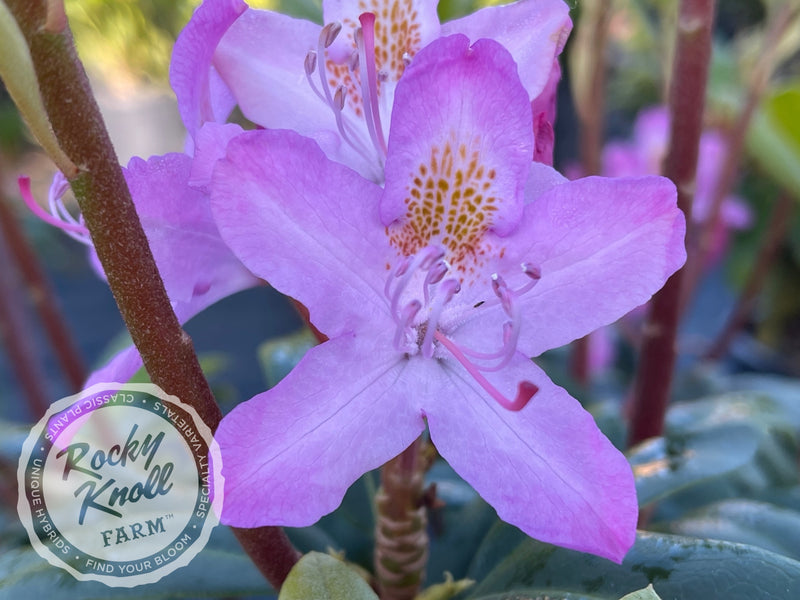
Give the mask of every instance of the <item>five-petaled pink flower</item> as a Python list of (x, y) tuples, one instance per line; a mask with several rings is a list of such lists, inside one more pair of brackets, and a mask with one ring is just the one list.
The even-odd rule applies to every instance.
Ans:
[(532, 160), (534, 146), (531, 101), (511, 54), (497, 42), (456, 35), (437, 39), (414, 55), (395, 90), (382, 187), (329, 157), (314, 140), (286, 130), (250, 131), (231, 140), (210, 181), (212, 210), (223, 238), (248, 269), (309, 308), (312, 323), (330, 339), (312, 350), (280, 384), (233, 409), (216, 432), (223, 454), (226, 495), (223, 521), (236, 526), (309, 525), (338, 506), (346, 490), (358, 477), (399, 454), (427, 429), (440, 454), (508, 521), (535, 538), (620, 561), (634, 540), (637, 510), (633, 476), (625, 457), (610, 444), (578, 402), (555, 384), (528, 358), (582, 336), (645, 302), (684, 261), (684, 222), (672, 183), (660, 177), (567, 180), (549, 167)]
[[(347, 165), (374, 181), (382, 183), (389, 123), (396, 87), (408, 64), (423, 47), (444, 34), (463, 33), (471, 39), (492, 38), (504, 45), (516, 60), (520, 78), (531, 101), (537, 135), (537, 160), (552, 162), (552, 123), (555, 111), (554, 89), (561, 73), (556, 60), (572, 27), (568, 7), (563, 0), (524, 0), (501, 6), (485, 8), (465, 17), (441, 24), (437, 15), (437, 0), (324, 0), (322, 4), (325, 27), (276, 12), (251, 9), (241, 0), (205, 0), (179, 38), (172, 57), (171, 78), (185, 125), (192, 135), (206, 122), (224, 122), (235, 104), (250, 121), (268, 129), (290, 129), (316, 140), (329, 158)], [(214, 126), (205, 135), (216, 136), (214, 144), (222, 146), (236, 131), (229, 127), (227, 135)], [(374, 14), (374, 26), (360, 30), (359, 14)]]

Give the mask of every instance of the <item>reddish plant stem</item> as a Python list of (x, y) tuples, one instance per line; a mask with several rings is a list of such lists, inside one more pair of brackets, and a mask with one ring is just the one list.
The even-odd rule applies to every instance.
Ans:
[[(192, 405), (213, 431), (219, 425), (222, 415), (199, 365), (191, 340), (181, 327), (172, 309), (101, 116), (82, 66), (77, 57), (69, 28), (58, 31), (46, 30), (47, 4), (44, 0), (6, 0), (28, 42), (46, 111), (61, 147), (81, 171), (70, 181), (117, 304), (152, 381), (169, 393)], [(300, 556), (279, 527), (264, 527), (256, 529), (233, 529), (252, 560), (277, 590)]]
[(54, 294), (36, 256), (20, 229), (17, 219), (4, 200), (0, 197), (0, 226), (27, 288), (29, 297), (37, 313), (64, 374), (73, 392), (79, 391), (86, 378), (86, 371), (76, 346), (66, 326)]
[[(710, 56), (714, 5), (714, 0), (681, 0), (677, 28), (676, 49), (669, 98), (671, 120), (670, 141), (664, 164), (664, 174), (675, 182), (678, 193), (678, 205), (687, 217), (688, 222), (691, 210)], [(634, 385), (629, 440), (630, 445), (661, 434), (670, 391), (676, 354), (675, 346), (680, 307), (682, 274), (680, 269), (651, 300), (648, 316), (644, 327), (640, 359)]]
[(711, 204), (707, 219), (701, 226), (690, 227), (687, 244), (689, 251), (685, 270), (681, 307), (683, 313), (689, 303), (700, 280), (711, 249), (711, 243), (720, 221), (722, 204), (735, 185), (747, 133), (750, 124), (767, 88), (768, 83), (776, 66), (778, 46), (795, 15), (800, 9), (787, 4), (774, 13), (764, 38), (765, 45), (752, 74), (744, 107), (734, 121), (733, 127), (727, 135), (727, 146), (722, 168), (712, 193)]
[[(604, 132), (605, 92), (606, 71), (605, 66), (605, 55), (611, 11), (611, 0), (594, 0), (594, 5), (587, 9), (585, 16), (590, 22), (580, 24), (581, 29), (586, 32), (586, 42), (579, 47), (588, 54), (581, 59), (590, 66), (585, 72), (590, 79), (589, 90), (590, 99), (584, 99), (580, 102), (582, 109), (578, 111), (580, 123), (580, 154), (583, 176), (600, 175), (602, 167), (602, 148)], [(581, 385), (587, 385), (590, 377), (589, 356), (589, 338), (586, 336), (573, 342), (571, 350), (570, 369), (574, 379)]]
[(788, 194), (784, 193), (778, 199), (772, 211), (770, 220), (756, 258), (740, 296), (722, 332), (704, 355), (704, 359), (711, 360), (716, 360), (724, 356), (731, 342), (736, 334), (743, 326), (755, 307), (756, 300), (776, 259), (781, 242), (785, 239), (790, 224), (795, 200)]
[(398, 456), (385, 464), (381, 469), (381, 486), (376, 496), (377, 514), (374, 562), (377, 585), (381, 600), (413, 600), (417, 595), (423, 583), (429, 548), (429, 539), (427, 535), (427, 518), (423, 491), (425, 466), (421, 451), (424, 442), (420, 437)]
[[(33, 338), (21, 296), (17, 271), (4, 235), (0, 231), (0, 306), (0, 337), (5, 347), (14, 372), (26, 399), (33, 419), (37, 419), (45, 413), (49, 404), (48, 394), (45, 385), (46, 378), (39, 362), (32, 342)], [(0, 198), (0, 204), (4, 203)]]

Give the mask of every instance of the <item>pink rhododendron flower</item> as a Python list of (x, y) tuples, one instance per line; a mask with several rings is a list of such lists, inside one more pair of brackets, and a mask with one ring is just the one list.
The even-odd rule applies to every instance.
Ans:
[(309, 525), (338, 506), (348, 486), (366, 471), (379, 467), (409, 446), (427, 428), (439, 452), (505, 519), (535, 538), (620, 561), (634, 540), (637, 512), (633, 475), (625, 457), (612, 446), (580, 404), (552, 382), (528, 357), (568, 342), (614, 320), (647, 300), (684, 261), (684, 222), (672, 183), (661, 177), (566, 180), (550, 167), (532, 161), (534, 140), (530, 98), (512, 54), (495, 41), (455, 35), (433, 41), (414, 56), (397, 85), (387, 146), (384, 188), (329, 157), (314, 140), (286, 130), (252, 130), (232, 139), (210, 182), (213, 211), (222, 236), (243, 263), (277, 289), (307, 305), (312, 323), (330, 339), (311, 350), (280, 384), (242, 404), (224, 418), (216, 434), (223, 452), (226, 497), (223, 521), (236, 526)]
[[(223, 121), (236, 103), (248, 119), (265, 128), (290, 129), (315, 139), (330, 159), (345, 163), (374, 181), (382, 183), (388, 130), (396, 85), (416, 52), (440, 36), (463, 32), (472, 40), (492, 37), (509, 49), (518, 65), (519, 75), (536, 112), (534, 125), (543, 132), (536, 148), (545, 161), (552, 152), (552, 140), (548, 150), (546, 133), (555, 115), (555, 86), (561, 73), (556, 61), (572, 26), (564, 0), (523, 0), (502, 6), (485, 8), (466, 17), (442, 24), (438, 21), (436, 0), (323, 0), (324, 27), (275, 12), (250, 9), (240, 0), (208, 0), (198, 9), (176, 45), (171, 70), (171, 79), (187, 129), (193, 133), (204, 121)], [(360, 14), (367, 12), (375, 15), (374, 27), (366, 28), (363, 37), (356, 34)]]
[[(190, 186), (189, 181), (194, 166), (191, 157), (183, 154), (169, 154), (144, 160), (135, 156), (123, 171), (141, 222), (174, 310), (179, 320), (184, 322), (217, 301), (236, 292), (256, 285), (260, 282), (235, 257), (221, 239), (211, 213), (208, 195)], [(94, 249), (89, 232), (81, 221), (70, 216), (61, 200), (69, 186), (61, 173), (57, 173), (51, 186), (48, 200), (50, 215), (39, 209), (25, 184), (21, 186), (26, 203), (43, 219), (90, 247), (90, 261), (100, 277), (106, 279)], [(100, 382), (129, 380), (142, 366), (141, 357), (134, 346), (129, 346), (115, 355), (101, 368), (90, 374), (86, 387)]]
[[(608, 144), (603, 151), (603, 175), (613, 177), (656, 174), (661, 172), (661, 164), (667, 152), (670, 122), (667, 107), (660, 106), (644, 110), (637, 116), (632, 140), (628, 142), (616, 141)], [(701, 135), (696, 178), (696, 186), (692, 209), (692, 221), (700, 225), (709, 219), (713, 194), (720, 176), (727, 144), (719, 131), (707, 130)], [(713, 234), (709, 265), (717, 262), (724, 254), (731, 230), (739, 230), (749, 227), (752, 219), (750, 209), (742, 199), (731, 194), (722, 203), (719, 223)]]

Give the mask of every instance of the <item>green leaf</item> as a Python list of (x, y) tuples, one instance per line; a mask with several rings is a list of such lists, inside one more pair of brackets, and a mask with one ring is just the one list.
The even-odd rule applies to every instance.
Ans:
[(663, 529), (671, 533), (696, 537), (710, 538), (753, 545), (800, 561), (800, 512), (778, 507), (769, 503), (743, 499), (732, 499), (715, 503), (692, 512), (686, 516), (663, 525)]
[(642, 532), (621, 565), (587, 554), (561, 548), (527, 538), (512, 526), (501, 524), (493, 529), (477, 553), (469, 576), (480, 582), (465, 598), (535, 598), (543, 596), (554, 598), (584, 598), (617, 600), (624, 594), (639, 590), (652, 583), (662, 597), (686, 600), (706, 600), (710, 598), (724, 598), (728, 600), (781, 600), (800, 597), (800, 562), (756, 547), (733, 543)]
[(680, 490), (735, 470), (748, 463), (755, 455), (760, 439), (759, 433), (750, 426), (743, 424), (726, 424), (721, 426), (681, 435), (677, 434), (668, 437), (649, 440), (631, 449), (628, 456), (633, 468), (640, 507), (645, 506)]
[(661, 600), (651, 584), (645, 588), (641, 590), (636, 591), (626, 595), (619, 600)]
[(777, 93), (767, 99), (764, 105), (756, 111), (747, 135), (746, 144), (748, 153), (761, 169), (793, 195), (796, 199), (800, 199), (800, 139), (795, 137), (796, 124), (792, 123), (793, 119), (788, 117), (787, 105), (791, 105), (795, 110), (800, 111), (797, 105), (800, 100), (800, 84)]
[(263, 595), (271, 592), (270, 586), (243, 551), (228, 528), (216, 527), (208, 544), (188, 565), (177, 570), (155, 583), (131, 588), (112, 588), (98, 582), (79, 581), (64, 570), (52, 566), (29, 546), (5, 552), (0, 556), (0, 598), (45, 598), (49, 600), (97, 600), (113, 598), (146, 598), (150, 600), (166, 600), (178, 597), (233, 597)]
[(445, 582), (430, 586), (417, 596), (415, 600), (448, 600), (457, 594), (469, 588), (476, 583), (472, 580), (466, 579), (455, 581), (452, 575), (449, 572), (445, 574)]
[(279, 0), (269, 4), (274, 4), (274, 10), (298, 18), (306, 19), (322, 25), (322, 4), (321, 0)]
[(279, 600), (378, 600), (377, 596), (363, 579), (341, 561), (331, 556), (317, 552), (313, 552), (303, 556), (290, 572), (280, 591)]

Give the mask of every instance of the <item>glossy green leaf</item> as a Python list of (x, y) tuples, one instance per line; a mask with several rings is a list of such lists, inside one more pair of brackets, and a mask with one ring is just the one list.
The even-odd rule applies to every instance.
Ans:
[(298, 18), (306, 19), (322, 25), (322, 4), (321, 0), (278, 0), (272, 3), (276, 11)]
[(290, 572), (280, 591), (279, 600), (378, 600), (377, 596), (366, 582), (343, 562), (329, 555), (316, 552), (312, 552), (303, 556)]
[(788, 87), (778, 90), (769, 97), (765, 104), (765, 110), (772, 123), (777, 126), (788, 143), (792, 145), (796, 153), (800, 156), (800, 121), (798, 117), (800, 113), (800, 82), (792, 87)]
[(450, 573), (446, 573), (445, 582), (436, 584), (430, 586), (417, 596), (415, 600), (448, 600), (464, 590), (468, 589), (476, 583), (473, 580), (463, 579), (456, 581)]
[(753, 545), (800, 561), (800, 512), (783, 508), (764, 502), (742, 499), (732, 499), (715, 503), (695, 511), (686, 516), (663, 525), (664, 530), (671, 533), (696, 537), (717, 539)]
[(537, 598), (530, 591), (555, 598), (582, 598), (618, 600), (623, 595), (643, 588), (652, 583), (662, 598), (679, 598), (683, 600), (707, 600), (711, 598), (724, 598), (728, 600), (782, 600), (800, 597), (800, 562), (756, 547), (726, 542), (642, 532), (621, 565), (591, 555), (556, 547), (527, 538), (513, 527), (502, 524), (492, 530), (476, 555), (469, 576), (479, 582), (464, 598)]
[(767, 175), (791, 193), (796, 199), (800, 199), (800, 150), (794, 142), (782, 131), (780, 123), (775, 121), (762, 107), (755, 114), (747, 135), (746, 146), (749, 155)]
[(659, 596), (655, 591), (651, 583), (646, 588), (627, 594), (619, 600), (662, 600)]
[(166, 576), (156, 583), (130, 588), (112, 588), (98, 582), (78, 581), (64, 570), (52, 566), (29, 546), (8, 551), (0, 555), (0, 599), (45, 598), (49, 600), (97, 600), (115, 598), (146, 598), (152, 600), (165, 600), (178, 597), (203, 597), (216, 596), (233, 597), (263, 595), (272, 592), (269, 585), (238, 544), (229, 529), (217, 526), (206, 548), (187, 565)]
[(743, 424), (727, 424), (717, 427), (688, 434), (648, 440), (630, 450), (628, 455), (635, 475), (637, 492), (640, 506), (645, 506), (680, 490), (735, 470), (745, 465), (754, 457), (760, 441), (760, 434), (750, 426)]

